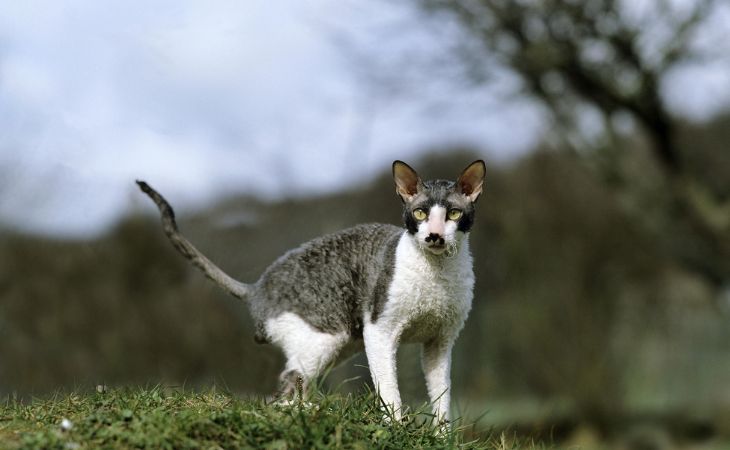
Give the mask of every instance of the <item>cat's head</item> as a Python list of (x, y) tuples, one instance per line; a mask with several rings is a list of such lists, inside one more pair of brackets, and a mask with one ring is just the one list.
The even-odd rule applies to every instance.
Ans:
[(447, 253), (447, 249), (454, 249), (465, 233), (469, 232), (473, 224), (475, 211), (474, 204), (481, 193), (485, 174), (485, 163), (481, 160), (477, 160), (469, 165), (460, 175), (456, 181), (438, 180), (422, 181), (415, 170), (402, 161), (394, 161), (393, 166), (393, 174), (397, 192), (404, 204), (404, 222), (408, 231), (422, 248), (436, 255)]

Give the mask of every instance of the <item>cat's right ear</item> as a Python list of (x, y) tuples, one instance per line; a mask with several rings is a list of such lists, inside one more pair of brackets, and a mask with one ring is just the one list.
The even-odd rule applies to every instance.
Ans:
[(393, 175), (396, 186), (396, 192), (404, 202), (408, 202), (417, 194), (420, 189), (422, 184), (420, 179), (415, 170), (405, 163), (399, 160), (393, 161)]

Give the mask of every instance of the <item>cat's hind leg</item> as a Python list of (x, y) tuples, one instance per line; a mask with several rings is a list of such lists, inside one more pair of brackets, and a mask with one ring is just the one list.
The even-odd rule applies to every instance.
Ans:
[(293, 399), (297, 397), (303, 397), (305, 388), (304, 383), (304, 376), (298, 371), (294, 369), (286, 369), (279, 375), (279, 385), (278, 390), (275, 395), (275, 398), (283, 400)]
[(333, 333), (322, 332), (314, 328), (296, 314), (287, 312), (266, 321), (266, 330), (271, 342), (279, 346), (283, 351), (286, 357), (286, 366), (280, 377), (280, 388), (278, 393), (280, 397), (293, 397), (299, 393), (306, 394), (309, 383), (324, 371), (328, 365), (334, 362), (342, 349), (350, 339), (347, 332)]

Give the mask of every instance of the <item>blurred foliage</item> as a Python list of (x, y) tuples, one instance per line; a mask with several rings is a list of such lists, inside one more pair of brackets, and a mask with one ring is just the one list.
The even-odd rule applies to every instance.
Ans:
[[(635, 119), (652, 141), (652, 151), (663, 168), (671, 172), (680, 171), (681, 160), (675, 137), (676, 125), (662, 98), (660, 85), (665, 74), (675, 67), (691, 60), (709, 59), (710, 55), (700, 54), (693, 40), (706, 19), (714, 10), (717, 0), (693, 0), (680, 5), (670, 1), (656, 1), (652, 8), (632, 7), (618, 0), (567, 1), (563, 0), (527, 1), (481, 0), (417, 0), (426, 10), (446, 12), (452, 16), (468, 34), (482, 45), (469, 47), (472, 52), (462, 54), (473, 75), (490, 71), (484, 60), (494, 60), (509, 68), (522, 79), (524, 91), (544, 103), (553, 114), (559, 127), (555, 137), (565, 136), (563, 145), (576, 144), (569, 139), (586, 137), (578, 128), (587, 106), (605, 119), (604, 126), (611, 128), (612, 114), (624, 113)], [(579, 145), (586, 148), (587, 142), (583, 141)], [(485, 75), (481, 80), (490, 81)]]
[[(144, 383), (153, 379), (169, 380), (177, 383), (211, 381), (218, 377), (232, 378), (252, 349), (241, 344), (248, 340), (239, 316), (231, 314), (231, 305), (205, 300), (212, 295), (210, 286), (190, 281), (189, 267), (170, 248), (159, 232), (158, 224), (135, 216), (124, 221), (101, 240), (86, 242), (63, 242), (50, 239), (5, 233), (0, 242), (0, 264), (3, 268), (0, 283), (0, 389), (6, 392), (42, 394), (58, 386), (71, 386), (92, 383)], [(258, 380), (268, 380), (263, 375), (266, 365), (259, 364), (245, 369)]]

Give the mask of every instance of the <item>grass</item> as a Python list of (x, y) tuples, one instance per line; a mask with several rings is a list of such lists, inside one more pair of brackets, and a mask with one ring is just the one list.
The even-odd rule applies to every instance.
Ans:
[(268, 403), (261, 399), (242, 399), (230, 394), (214, 391), (200, 392), (154, 387), (155, 388), (116, 389), (102, 392), (59, 394), (49, 399), (37, 399), (27, 404), (12, 399), (0, 404), (0, 449), (116, 449), (139, 448), (170, 449), (315, 449), (324, 448), (363, 449), (377, 448), (384, 449), (420, 448), (425, 449), (494, 449), (505, 450), (520, 447), (500, 437), (465, 440), (472, 427), (456, 427), (453, 431), (439, 433), (422, 412), (411, 413), (401, 422), (389, 422), (384, 419), (377, 400), (373, 395), (316, 395), (313, 405), (295, 404), (287, 406)]

